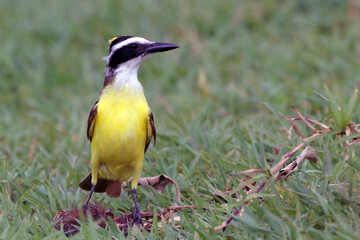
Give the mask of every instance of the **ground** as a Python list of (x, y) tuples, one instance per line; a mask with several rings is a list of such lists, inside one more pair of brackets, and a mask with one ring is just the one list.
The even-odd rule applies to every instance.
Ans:
[[(170, 184), (162, 194), (140, 186), (137, 194), (141, 211), (158, 213), (174, 205), (195, 205), (199, 208), (177, 211), (181, 225), (154, 224), (149, 232), (131, 231), (139, 239), (163, 238), (260, 239), (359, 239), (360, 218), (359, 197), (359, 146), (357, 142), (349, 147), (348, 161), (344, 162), (347, 153), (346, 142), (356, 139), (358, 134), (343, 138), (342, 129), (329, 119), (334, 108), (314, 91), (333, 97), (340, 107), (342, 99), (349, 101), (360, 78), (360, 21), (356, 7), (349, 5), (347, 1), (324, 0), (318, 1), (219, 1), (215, 0), (168, 2), (155, 3), (151, 1), (12, 1), (0, 0), (0, 230), (0, 238), (45, 239), (66, 238), (62, 232), (55, 229), (51, 221), (59, 210), (68, 210), (83, 203), (86, 193), (78, 189), (78, 183), (90, 171), (90, 145), (86, 137), (87, 117), (102, 87), (105, 62), (100, 59), (108, 54), (108, 40), (118, 35), (136, 35), (155, 41), (177, 43), (181, 48), (168, 54), (159, 54), (146, 60), (140, 68), (139, 77), (154, 115), (158, 134), (156, 147), (149, 147), (144, 164), (143, 177), (165, 174), (177, 182), (182, 199), (177, 202), (175, 188)], [(263, 180), (269, 184), (256, 195), (246, 196), (239, 182), (247, 176), (233, 177), (228, 186), (238, 195), (225, 194), (227, 181), (234, 174), (250, 169), (270, 169), (288, 152), (302, 142), (301, 138), (294, 133), (289, 137), (287, 131), (292, 125), (280, 112), (287, 116), (297, 117), (290, 106), (296, 107), (302, 115), (332, 127), (334, 131), (305, 144), (314, 149), (318, 157), (317, 164), (305, 161), (286, 180), (274, 181), (275, 175), (268, 172), (254, 174), (254, 191)], [(110, 209), (115, 216), (131, 213), (133, 206), (131, 196), (124, 193), (117, 199), (111, 199), (102, 194), (95, 194), (92, 200)], [(122, 233), (109, 223), (110, 232), (90, 223), (81, 225), (80, 231), (74, 238), (121, 238)], [(235, 217), (225, 231), (213, 230), (243, 205), (241, 215)], [(296, 122), (304, 138), (312, 136), (312, 132), (303, 122)], [(359, 124), (359, 110), (351, 107), (351, 123)], [(213, 200), (217, 190), (224, 199)], [(294, 160), (304, 147), (289, 160)], [(329, 88), (331, 95), (326, 91), (324, 84)]]

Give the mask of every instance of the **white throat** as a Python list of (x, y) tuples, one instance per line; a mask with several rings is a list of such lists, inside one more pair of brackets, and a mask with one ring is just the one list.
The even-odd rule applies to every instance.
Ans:
[(143, 91), (143, 88), (137, 77), (139, 67), (143, 59), (142, 57), (139, 57), (123, 63), (119, 65), (116, 69), (114, 73), (115, 75), (114, 80), (112, 84), (112, 86), (118, 89), (120, 89), (126, 86), (130, 87), (132, 90), (137, 91)]

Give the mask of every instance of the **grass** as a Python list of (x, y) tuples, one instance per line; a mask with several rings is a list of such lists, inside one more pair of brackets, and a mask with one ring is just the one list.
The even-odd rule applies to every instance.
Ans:
[[(23, 1), (19, 2), (0, 0), (0, 7), (0, 211), (0, 239), (43, 239), (66, 238), (63, 233), (56, 231), (50, 221), (59, 210), (82, 204), (85, 194), (78, 187), (78, 183), (90, 170), (90, 145), (86, 138), (87, 116), (102, 86), (104, 63), (100, 58), (107, 54), (107, 40), (117, 35), (136, 35), (159, 41), (177, 43), (180, 49), (167, 54), (160, 54), (145, 61), (138, 72), (154, 115), (158, 134), (157, 144), (146, 156), (142, 176), (153, 176), (163, 173), (174, 179), (179, 186), (182, 196), (180, 205), (212, 206), (216, 211), (189, 211), (177, 212), (181, 219), (181, 229), (171, 225), (142, 233), (134, 229), (133, 235), (140, 239), (163, 238), (206, 239), (285, 239), (359, 239), (360, 224), (359, 189), (359, 144), (351, 146), (348, 163), (343, 161), (344, 153), (337, 138), (330, 134), (308, 143), (319, 155), (319, 164), (303, 163), (296, 172), (285, 181), (271, 182), (269, 189), (259, 192), (264, 200), (250, 202), (223, 233), (212, 230), (228, 217), (245, 201), (224, 195), (228, 202), (226, 208), (211, 202), (215, 188), (224, 191), (227, 179), (231, 174), (254, 168), (269, 169), (284, 154), (301, 142), (294, 135), (289, 140), (280, 128), (291, 126), (278, 112), (293, 116), (290, 106), (295, 106), (306, 116), (326, 123), (333, 106), (316, 95), (313, 90), (324, 92), (324, 83), (328, 87), (333, 99), (341, 106), (341, 97), (348, 103), (360, 78), (359, 58), (360, 50), (359, 34), (360, 18), (349, 19), (347, 1), (234, 1), (209, 0), (154, 3), (150, 1)], [(138, 198), (141, 210), (155, 212), (175, 204), (175, 189), (168, 186), (164, 194), (154, 194), (140, 187)], [(94, 223), (84, 224), (74, 239), (123, 238), (117, 228), (110, 224), (111, 231), (96, 229)], [(132, 210), (131, 197), (124, 194), (118, 199), (112, 199), (96, 193), (93, 200), (113, 209), (116, 216)], [(349, 115), (354, 123), (359, 123), (359, 110), (355, 109)], [(299, 130), (306, 136), (311, 132), (302, 125)], [(277, 156), (272, 151), (280, 145), (284, 146)], [(232, 186), (236, 187), (239, 179), (233, 179)], [(264, 180), (265, 175), (258, 175), (258, 181)], [(195, 149), (194, 140), (200, 149)]]

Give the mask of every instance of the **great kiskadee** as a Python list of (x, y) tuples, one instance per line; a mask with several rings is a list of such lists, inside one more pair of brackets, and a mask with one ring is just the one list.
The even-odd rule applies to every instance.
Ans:
[(143, 88), (137, 77), (139, 67), (143, 60), (155, 53), (168, 51), (179, 47), (175, 44), (152, 42), (143, 38), (131, 36), (121, 36), (113, 38), (109, 42), (109, 56), (105, 57), (107, 63), (104, 82), (99, 99), (94, 105), (89, 115), (87, 130), (87, 136), (91, 143), (91, 172), (79, 183), (79, 187), (90, 192), (84, 205), (82, 210), (87, 211), (88, 204), (93, 192), (104, 192), (111, 197), (119, 197), (121, 192), (121, 187), (122, 183), (132, 177), (131, 184), (133, 200), (134, 200), (133, 223), (142, 224), (142, 221), (136, 197), (136, 190), (143, 165), (144, 155), (153, 136), (155, 145), (156, 137), (156, 133), (153, 115), (145, 98)]

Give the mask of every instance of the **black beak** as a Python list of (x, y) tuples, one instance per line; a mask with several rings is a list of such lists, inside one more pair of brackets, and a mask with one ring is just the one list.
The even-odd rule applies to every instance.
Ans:
[(146, 47), (146, 52), (148, 53), (152, 53), (163, 52), (171, 50), (178, 48), (180, 47), (175, 44), (167, 43), (159, 43), (158, 42), (151, 44), (147, 49)]

